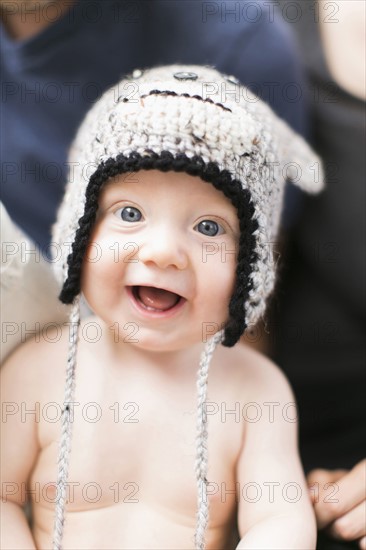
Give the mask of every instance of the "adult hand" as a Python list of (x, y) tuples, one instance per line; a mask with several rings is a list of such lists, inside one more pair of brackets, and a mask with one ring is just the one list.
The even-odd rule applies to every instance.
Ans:
[(318, 529), (326, 528), (327, 532), (335, 538), (348, 541), (357, 540), (361, 550), (366, 550), (366, 459), (364, 459), (351, 470), (333, 470), (315, 469), (308, 474), (307, 481), (316, 517)]

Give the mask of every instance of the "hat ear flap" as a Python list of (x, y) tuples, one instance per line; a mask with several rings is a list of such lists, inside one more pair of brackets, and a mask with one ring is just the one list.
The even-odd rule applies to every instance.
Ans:
[(324, 189), (324, 173), (322, 161), (314, 152), (303, 138), (297, 134), (285, 123), (281, 120), (277, 118), (276, 125), (276, 130), (279, 134), (278, 144), (281, 144), (279, 152), (283, 173), (285, 178), (305, 192), (313, 194), (318, 193)]

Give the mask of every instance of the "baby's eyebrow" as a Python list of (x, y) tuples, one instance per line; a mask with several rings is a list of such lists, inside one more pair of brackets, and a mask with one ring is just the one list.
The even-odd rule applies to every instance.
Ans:
[(112, 188), (114, 187), (119, 188), (124, 185), (126, 185), (126, 182), (118, 178), (120, 177), (116, 176), (115, 177), (110, 179), (105, 182), (101, 190), (102, 191), (107, 188)]
[(106, 191), (124, 191), (127, 193), (132, 190), (132, 188), (133, 182), (123, 181), (124, 180), (117, 181), (113, 178), (114, 179), (109, 180), (105, 183), (101, 189), (100, 194), (101, 197)]

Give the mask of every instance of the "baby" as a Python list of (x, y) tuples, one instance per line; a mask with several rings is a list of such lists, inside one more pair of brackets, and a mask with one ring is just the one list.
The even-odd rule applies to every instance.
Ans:
[[(54, 230), (55, 263), (61, 287), (60, 301), (70, 305), (70, 322), (39, 335), (16, 350), (3, 368), (2, 485), (3, 549), (201, 549), (315, 549), (315, 522), (297, 449), (297, 429), (293, 395), (280, 369), (245, 344), (236, 344), (247, 326), (254, 326), (265, 311), (266, 300), (274, 286), (275, 267), (272, 250), (279, 223), (285, 179), (289, 179), (307, 191), (318, 192), (322, 185), (318, 160), (308, 146), (262, 102), (233, 78), (208, 67), (177, 65), (136, 72), (105, 93), (85, 117), (71, 150), (69, 182)], [(94, 314), (80, 320), (80, 295)], [(32, 504), (31, 529), (22, 508), (28, 498)]]

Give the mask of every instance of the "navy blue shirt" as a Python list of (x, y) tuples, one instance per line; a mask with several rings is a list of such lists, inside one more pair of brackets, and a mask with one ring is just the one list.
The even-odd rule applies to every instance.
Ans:
[(1, 31), (1, 84), (2, 88), (1, 123), (2, 199), (13, 219), (46, 251), (57, 208), (61, 200), (67, 175), (67, 152), (77, 128), (87, 111), (102, 92), (134, 69), (172, 63), (211, 64), (220, 71), (234, 75), (273, 107), (275, 111), (300, 133), (305, 133), (304, 83), (293, 38), (285, 22), (260, 0), (256, 2), (207, 2), (199, 0), (149, 0), (145, 1), (79, 0), (65, 15), (34, 37), (20, 42), (11, 40), (2, 26)]

